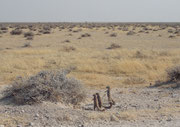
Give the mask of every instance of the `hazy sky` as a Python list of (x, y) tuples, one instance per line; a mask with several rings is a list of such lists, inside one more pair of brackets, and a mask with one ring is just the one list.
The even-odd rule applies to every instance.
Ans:
[(0, 0), (0, 22), (66, 22), (83, 22), (87, 21), (92, 22), (180, 22), (180, 0)]

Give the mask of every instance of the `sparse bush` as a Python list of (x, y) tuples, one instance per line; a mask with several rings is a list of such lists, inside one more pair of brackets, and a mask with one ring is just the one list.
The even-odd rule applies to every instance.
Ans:
[(46, 34), (50, 34), (51, 32), (51, 28), (48, 26), (44, 26), (43, 29), (39, 30), (40, 33)]
[(6, 27), (1, 27), (0, 29), (4, 31), (7, 31), (9, 29)]
[(127, 27), (123, 27), (122, 30), (123, 31), (128, 31), (128, 28)]
[(144, 33), (146, 31), (141, 30), (139, 31), (137, 32), (139, 33)]
[(67, 52), (74, 51), (76, 50), (76, 48), (72, 46), (64, 46), (64, 50)]
[(109, 37), (117, 37), (117, 33), (113, 33), (109, 35), (111, 36)]
[(84, 33), (86, 34), (82, 34), (81, 37), (88, 37), (92, 36), (88, 33)]
[(150, 30), (146, 27), (144, 27), (143, 30), (145, 31)]
[(29, 36), (25, 39), (29, 40), (33, 40), (33, 36)]
[(169, 38), (175, 38), (175, 36), (173, 35), (169, 35)]
[(27, 40), (33, 40), (34, 34), (33, 32), (27, 32), (25, 33), (24, 34), (24, 38), (25, 36)]
[(109, 32), (105, 32), (104, 34), (109, 34)]
[(66, 41), (62, 41), (66, 43), (70, 43), (70, 40), (64, 40)]
[(52, 33), (48, 30), (45, 30), (41, 33), (45, 34), (49, 34)]
[(106, 49), (114, 49), (121, 48), (121, 46), (117, 44), (114, 43), (110, 45), (111, 46)]
[(78, 104), (84, 100), (86, 95), (83, 86), (81, 82), (73, 78), (69, 78), (65, 76), (71, 71), (67, 70), (58, 70), (56, 71), (42, 71), (37, 74), (37, 75), (29, 77), (30, 78), (21, 78), (21, 77), (15, 81), (12, 85), (12, 87), (4, 91), (5, 98), (6, 97), (10, 97), (13, 99), (14, 103), (22, 105), (27, 104), (34, 104), (39, 103), (43, 101), (47, 101), (58, 102), (58, 101), (63, 102), (69, 104), (77, 105)]
[(134, 35), (136, 33), (134, 31), (131, 31), (127, 32), (127, 35)]
[(159, 33), (158, 37), (162, 37), (161, 33), (160, 35)]
[(180, 65), (173, 67), (166, 70), (169, 82), (170, 81), (180, 81)]
[(174, 30), (170, 29), (169, 28), (168, 33), (173, 33), (173, 31)]
[(48, 31), (52, 30), (51, 29), (51, 27), (49, 26), (45, 26), (44, 25), (43, 30)]
[(11, 33), (10, 31), (11, 35), (21, 35), (22, 34), (22, 30), (18, 29), (14, 29), (16, 30), (12, 30)]
[(140, 51), (136, 51), (135, 55), (132, 57), (137, 58), (139, 58), (144, 59), (142, 58), (147, 58), (149, 56), (147, 56), (143, 53)]
[(33, 32), (25, 32), (24, 35), (24, 37), (29, 37), (32, 36), (30, 37), (34, 36), (34, 33)]
[(76, 30), (71, 31), (75, 33), (82, 31), (82, 29), (78, 29)]
[(23, 48), (32, 47), (30, 43), (31, 42), (29, 42), (25, 43), (22, 47)]

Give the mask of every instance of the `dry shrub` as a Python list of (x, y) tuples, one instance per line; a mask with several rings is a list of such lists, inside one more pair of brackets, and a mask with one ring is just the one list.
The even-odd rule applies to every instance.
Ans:
[(62, 42), (69, 43), (70, 43), (70, 40), (66, 39), (68, 40), (66, 40)]
[(84, 33), (86, 34), (82, 34), (81, 37), (88, 37), (92, 36), (88, 33)]
[(136, 33), (134, 31), (131, 31), (127, 32), (127, 35), (134, 35)]
[(72, 46), (64, 46), (64, 50), (67, 52), (74, 51), (76, 50), (76, 48)]
[(2, 26), (0, 29), (0, 30), (7, 31), (9, 29), (6, 27)]
[(14, 30), (13, 30), (10, 32), (12, 36), (13, 35), (21, 35), (22, 34), (22, 30), (20, 29), (16, 29)]
[(173, 33), (174, 32), (171, 28), (170, 30), (169, 28), (168, 33)]
[(76, 30), (71, 31), (75, 33), (82, 31), (82, 29), (78, 29)]
[(21, 47), (23, 48), (32, 47), (30, 42), (28, 42), (26, 43)]
[(13, 102), (20, 105), (29, 104), (34, 104), (39, 103), (43, 101), (49, 101), (56, 102), (58, 101), (63, 102), (67, 104), (71, 104), (76, 105), (83, 101), (86, 97), (85, 92), (83, 86), (81, 82), (73, 78), (69, 78), (65, 76), (71, 71), (67, 70), (57, 70), (55, 71), (42, 71), (35, 75), (28, 78), (21, 78), (21, 77), (18, 79), (13, 83), (11, 88), (8, 88), (5, 92), (4, 90), (5, 97), (9, 97), (13, 99)]
[(169, 82), (170, 81), (180, 81), (180, 65), (173, 67), (166, 70)]
[(40, 30), (38, 31), (41, 33), (46, 34), (50, 34), (51, 32), (51, 28), (49, 26), (45, 26)]
[(175, 36), (174, 35), (170, 35), (169, 38), (175, 38)]
[(109, 35), (111, 36), (109, 37), (117, 37), (117, 33), (113, 33)]
[(128, 28), (127, 27), (123, 27), (122, 30), (123, 31), (128, 31)]
[(52, 30), (51, 29), (51, 27), (49, 26), (43, 26), (43, 30), (48, 31)]
[(27, 32), (25, 33), (24, 34), (24, 38), (25, 36), (27, 40), (33, 40), (34, 34), (33, 32)]
[(141, 30), (139, 31), (137, 32), (139, 33), (144, 33), (146, 31)]
[(137, 52), (132, 56), (135, 58), (139, 58), (143, 59), (144, 58), (148, 58), (148, 56), (146, 56), (143, 52), (139, 51), (135, 51)]
[(29, 40), (33, 40), (33, 36), (29, 36), (25, 39)]
[(109, 34), (109, 32), (105, 32), (104, 34)]
[(32, 36), (30, 37), (34, 36), (34, 33), (30, 31), (31, 32), (26, 32), (24, 33), (24, 37), (27, 37)]
[(114, 49), (121, 48), (121, 46), (117, 44), (114, 43), (110, 45), (111, 46), (106, 49)]
[(41, 33), (46, 34), (50, 34), (52, 32), (48, 31), (46, 31), (46, 30)]

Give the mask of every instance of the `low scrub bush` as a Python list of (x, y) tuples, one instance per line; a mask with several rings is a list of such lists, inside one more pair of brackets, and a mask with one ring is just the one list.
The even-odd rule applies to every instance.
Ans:
[(180, 81), (180, 65), (178, 66), (177, 66), (170, 68), (166, 70), (169, 82), (170, 81)]
[(22, 105), (27, 104), (34, 104), (39, 103), (43, 101), (50, 101), (55, 102), (59, 101), (64, 103), (76, 105), (84, 100), (86, 96), (85, 91), (81, 82), (73, 78), (69, 78), (65, 76), (71, 71), (67, 70), (57, 70), (55, 71), (42, 71), (35, 75), (28, 78), (19, 78), (13, 83), (11, 88), (8, 88), (5, 92), (4, 90), (5, 97), (10, 97), (12, 98), (14, 103)]
[(117, 44), (114, 43), (110, 45), (111, 46), (106, 49), (114, 49), (121, 48), (121, 46)]
[(13, 30), (10, 32), (12, 36), (13, 35), (21, 35), (22, 34), (22, 30), (20, 29), (16, 29), (14, 30)]
[(34, 36), (34, 33), (33, 32), (25, 32), (24, 35), (24, 37), (27, 37), (32, 36), (30, 37)]

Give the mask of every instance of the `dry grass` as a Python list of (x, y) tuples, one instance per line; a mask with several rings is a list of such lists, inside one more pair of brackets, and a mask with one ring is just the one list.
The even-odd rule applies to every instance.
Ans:
[[(143, 33), (138, 33), (141, 35), (126, 36), (127, 31), (118, 30), (118, 27), (114, 27), (114, 32), (118, 34), (119, 36), (112, 38), (104, 34), (104, 30), (112, 33), (111, 29), (107, 29), (107, 27), (98, 27), (98, 31), (95, 27), (89, 28), (84, 28), (82, 27), (80, 32), (73, 32), (73, 36), (66, 36), (72, 32), (67, 28), (61, 29), (61, 31), (57, 28), (51, 28), (52, 34), (45, 34), (38, 36), (34, 32), (35, 39), (31, 41), (31, 48), (22, 48), (25, 40), (23, 36), (13, 36), (6, 32), (0, 39), (0, 46), (4, 49), (0, 51), (0, 82), (6, 84), (14, 80), (18, 76), (30, 76), (42, 70), (46, 70), (67, 68), (73, 66), (75, 69), (69, 75), (77, 78), (83, 81), (87, 85), (99, 88), (107, 85), (116, 86), (122, 86), (139, 82), (142, 86), (158, 80), (162, 80), (166, 78), (166, 69), (180, 63), (180, 47), (179, 42), (180, 38), (176, 36), (176, 39), (168, 39), (168, 28), (157, 31), (153, 31), (154, 33), (145, 34)], [(110, 50), (106, 49), (112, 44), (112, 42), (123, 47)], [(81, 39), (76, 39), (83, 34), (81, 33), (87, 33), (93, 36)], [(144, 83), (137, 79), (134, 80), (133, 77), (138, 77), (144, 80)], [(60, 43), (67, 39), (72, 41), (70, 43)], [(135, 31), (136, 33), (142, 28), (136, 27)], [(147, 28), (157, 29), (159, 28), (155, 26)], [(77, 26), (71, 30), (81, 29)], [(133, 29), (133, 27), (129, 26), (129, 30)], [(156, 37), (161, 34), (161, 38)], [(126, 79), (130, 79), (127, 84)], [(14, 29), (9, 28), (10, 31)], [(23, 29), (23, 31), (29, 31), (24, 29)]]
[(17, 126), (17, 122), (18, 123), (22, 125), (26, 125), (27, 121), (25, 120), (25, 116), (10, 116), (6, 114), (0, 114), (0, 125), (4, 125), (6, 127), (6, 126), (9, 127)]

